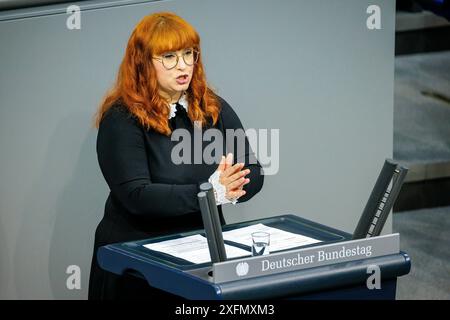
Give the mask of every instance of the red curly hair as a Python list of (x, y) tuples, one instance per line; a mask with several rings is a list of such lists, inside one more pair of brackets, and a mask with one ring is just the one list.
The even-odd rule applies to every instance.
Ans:
[(168, 124), (169, 109), (168, 102), (159, 95), (156, 72), (152, 63), (152, 57), (169, 51), (175, 51), (190, 47), (195, 48), (199, 53), (199, 58), (194, 67), (191, 83), (187, 91), (187, 98), (189, 103), (188, 114), (191, 121), (201, 121), (202, 127), (207, 119), (212, 120), (212, 124), (216, 124), (220, 110), (218, 99), (215, 94), (207, 85), (202, 60), (199, 35), (192, 26), (180, 17), (170, 12), (162, 12), (146, 16), (139, 22), (132, 33), (128, 42), (125, 55), (120, 66), (116, 82), (103, 99), (95, 116), (95, 125), (97, 129), (106, 112), (120, 99), (128, 109), (138, 120), (141, 125), (148, 130), (152, 129), (162, 134), (169, 136), (172, 132)]

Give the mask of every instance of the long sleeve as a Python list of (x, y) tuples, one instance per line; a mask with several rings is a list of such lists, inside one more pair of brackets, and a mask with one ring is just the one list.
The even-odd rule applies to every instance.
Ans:
[[(250, 173), (246, 176), (251, 181), (242, 188), (246, 191), (246, 194), (238, 199), (238, 203), (247, 201), (253, 197), (257, 193), (261, 190), (264, 182), (264, 174), (261, 166), (250, 146), (247, 136), (236, 134), (233, 139), (227, 139), (226, 143), (227, 147), (227, 153), (232, 151), (234, 158), (232, 163), (243, 162), (245, 163), (243, 170), (250, 169)], [(236, 133), (236, 130), (241, 130), (241, 133), (245, 131), (240, 120), (236, 113), (226, 101), (219, 97), (219, 101), (221, 102), (222, 109), (221, 113), (224, 129), (233, 129)]]
[(112, 193), (127, 211), (133, 214), (160, 217), (176, 216), (199, 210), (197, 198), (198, 185), (194, 184), (179, 185), (173, 184), (152, 183), (146, 150), (144, 133), (135, 120), (123, 111), (112, 108), (105, 116), (100, 125), (97, 140), (97, 154), (100, 167), (104, 177)]

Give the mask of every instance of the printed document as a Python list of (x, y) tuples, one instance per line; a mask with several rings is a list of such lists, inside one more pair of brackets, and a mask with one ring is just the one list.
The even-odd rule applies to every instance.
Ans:
[(248, 246), (252, 247), (252, 240), (251, 233), (259, 231), (268, 232), (270, 235), (269, 251), (271, 252), (293, 248), (321, 242), (320, 240), (294, 233), (289, 232), (261, 224), (258, 224), (236, 229), (224, 232), (223, 235), (224, 240), (228, 240)]
[[(212, 261), (211, 260), (209, 250), (206, 238), (199, 234), (191, 236), (185, 237), (154, 243), (144, 245), (144, 247), (152, 250), (161, 252), (198, 264)], [(227, 258), (232, 258), (250, 256), (251, 252), (225, 244), (225, 247)]]

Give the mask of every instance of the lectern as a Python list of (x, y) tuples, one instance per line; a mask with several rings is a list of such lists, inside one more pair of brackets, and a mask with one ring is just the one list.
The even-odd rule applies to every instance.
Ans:
[[(196, 264), (156, 251), (149, 250), (142, 245), (203, 233), (203, 229), (190, 232), (177, 234), (144, 240), (107, 245), (98, 249), (98, 264), (104, 269), (117, 274), (122, 274), (131, 270), (140, 274), (152, 286), (187, 299), (205, 299), (210, 300), (235, 299), (395, 299), (397, 277), (408, 274), (411, 264), (409, 256), (398, 249), (398, 238), (397, 246), (379, 255), (319, 265), (281, 272), (231, 278), (220, 273), (222, 269), (225, 273), (246, 264), (252, 269), (260, 266), (259, 257), (247, 257), (236, 259), (229, 259), (225, 262)], [(266, 257), (275, 258), (290, 253), (294, 256), (309, 254), (315, 250), (326, 250), (335, 246), (345, 246), (350, 248), (350, 244), (356, 241), (371, 241), (384, 236), (365, 239), (353, 240), (351, 234), (292, 215), (285, 215), (228, 225), (223, 228), (223, 232), (260, 223), (268, 226), (318, 239), (320, 243), (273, 253)], [(381, 289), (369, 289), (367, 285), (369, 266), (376, 266), (380, 269)], [(212, 267), (215, 271), (213, 277), (208, 274)]]
[[(198, 197), (205, 229), (137, 241), (107, 245), (98, 249), (98, 264), (104, 269), (117, 274), (121, 274), (131, 271), (145, 278), (149, 285), (188, 299), (269, 299), (274, 298), (297, 299), (395, 299), (397, 277), (408, 274), (412, 265), (409, 256), (400, 250), (398, 234), (380, 236), (382, 228), (399, 192), (407, 170), (390, 160), (386, 160), (381, 172), (354, 233), (350, 234), (291, 214), (233, 224), (222, 227), (219, 221), (211, 185), (207, 183), (201, 185)], [(251, 248), (244, 243), (231, 240), (223, 240), (222, 233), (250, 226), (260, 224), (273, 229), (314, 239), (314, 243), (272, 252), (269, 256), (235, 258), (231, 260), (226, 254), (225, 245), (233, 246), (251, 252)], [(149, 249), (146, 245), (187, 237), (192, 235), (205, 236), (211, 258), (209, 262), (196, 264), (163, 252)], [(378, 272), (379, 284), (373, 286), (369, 283), (371, 272)]]

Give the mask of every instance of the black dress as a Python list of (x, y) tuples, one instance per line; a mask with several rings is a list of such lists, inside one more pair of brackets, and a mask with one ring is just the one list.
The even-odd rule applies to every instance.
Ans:
[[(200, 157), (202, 163), (198, 164), (198, 155), (191, 154), (191, 163), (175, 164), (171, 159), (172, 148), (180, 142), (151, 130), (145, 130), (119, 100), (108, 110), (100, 124), (97, 139), (97, 152), (100, 168), (110, 190), (105, 206), (104, 216), (96, 229), (94, 249), (89, 285), (89, 299), (151, 299), (165, 297), (173, 297), (155, 288), (151, 288), (144, 280), (130, 275), (118, 276), (99, 268), (96, 258), (97, 249), (101, 246), (113, 243), (137, 240), (196, 229), (203, 227), (197, 196), (199, 184), (205, 182), (217, 168), (218, 163), (208, 164)], [(252, 171), (246, 176), (251, 180), (244, 188), (246, 194), (237, 201), (246, 202), (262, 189), (264, 177), (260, 164), (256, 160), (245, 137), (245, 151), (237, 151), (237, 138), (226, 140), (226, 129), (242, 129), (242, 124), (235, 112), (226, 101), (218, 97), (221, 108), (219, 119), (214, 128), (220, 130), (223, 134), (223, 155), (233, 151), (235, 162), (245, 162), (245, 167)], [(184, 128), (194, 135), (194, 126), (181, 106), (176, 113), (176, 117), (169, 120), (172, 129)], [(218, 206), (221, 222), (225, 224), (221, 206)], [(201, 141), (202, 151), (212, 142)], [(234, 139), (234, 150), (229, 146)], [(235, 159), (239, 153), (241, 159)], [(195, 139), (191, 139), (192, 147)], [(218, 159), (222, 154), (217, 154)]]

